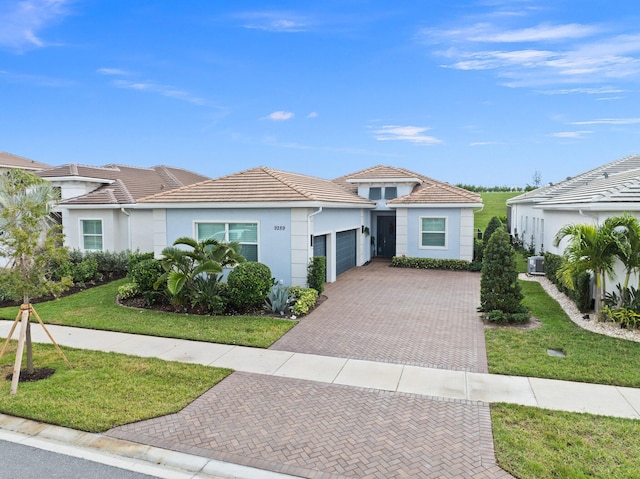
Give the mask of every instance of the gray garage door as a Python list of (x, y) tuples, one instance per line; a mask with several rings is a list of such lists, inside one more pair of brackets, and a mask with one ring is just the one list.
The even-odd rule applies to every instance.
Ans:
[(336, 235), (336, 273), (340, 274), (351, 268), (356, 266), (356, 236), (357, 230), (348, 230), (350, 231), (338, 232)]
[(313, 236), (313, 256), (326, 256), (326, 235), (319, 236)]

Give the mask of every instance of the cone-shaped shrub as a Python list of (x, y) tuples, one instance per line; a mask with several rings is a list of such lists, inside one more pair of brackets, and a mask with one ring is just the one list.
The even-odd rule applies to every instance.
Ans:
[(523, 296), (517, 280), (518, 274), (516, 269), (515, 254), (510, 242), (508, 233), (502, 229), (498, 229), (491, 235), (484, 253), (481, 281), (481, 305), (480, 310), (484, 312), (487, 319), (498, 322), (519, 322), (528, 319), (527, 309), (521, 304)]

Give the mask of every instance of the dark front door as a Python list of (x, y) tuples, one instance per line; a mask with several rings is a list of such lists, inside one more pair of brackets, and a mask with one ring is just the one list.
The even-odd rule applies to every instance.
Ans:
[(390, 257), (395, 256), (396, 252), (396, 218), (393, 216), (379, 216), (377, 220), (377, 256)]

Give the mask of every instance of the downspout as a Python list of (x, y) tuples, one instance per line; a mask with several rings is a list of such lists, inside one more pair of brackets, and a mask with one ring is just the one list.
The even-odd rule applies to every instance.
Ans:
[(323, 211), (323, 207), (321, 205), (318, 210), (308, 215), (307, 220), (307, 229), (308, 235), (311, 239), (311, 218), (316, 215), (322, 212)]
[(130, 213), (127, 212), (124, 207), (121, 207), (121, 212), (127, 216), (127, 232), (128, 240), (127, 242), (129, 251), (132, 251), (132, 247), (131, 228), (131, 217)]

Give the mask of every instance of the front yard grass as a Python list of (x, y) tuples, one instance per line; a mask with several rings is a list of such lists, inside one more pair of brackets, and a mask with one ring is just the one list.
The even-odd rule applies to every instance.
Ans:
[(7, 374), (12, 373), (15, 356), (16, 341), (12, 341), (0, 364), (0, 412), (7, 414), (90, 432), (102, 432), (116, 426), (177, 412), (193, 401), (207, 390), (230, 374), (231, 370), (198, 365), (164, 361), (152, 358), (142, 358), (114, 353), (108, 353), (62, 348), (73, 367), (67, 367), (52, 345), (34, 344), (34, 363), (36, 368), (52, 368), (57, 371), (45, 380), (20, 383), (17, 395), (9, 395), (11, 381), (6, 379)]
[[(640, 421), (576, 413), (562, 412), (509, 404), (491, 404), (491, 411), (496, 457), (499, 465), (519, 479), (584, 478), (640, 478), (640, 456), (638, 452), (638, 439), (640, 432)], [(600, 335), (581, 329), (570, 320), (557, 302), (547, 294), (537, 282), (520, 281), (525, 298), (523, 302), (542, 323), (539, 329), (523, 330), (513, 328), (487, 329), (485, 333), (490, 373), (548, 378), (635, 387), (640, 387), (640, 343)], [(550, 357), (546, 349), (561, 349), (567, 357)]]
[(638, 451), (638, 438), (640, 434), (640, 421), (575, 413), (561, 412), (523, 406), (500, 404), (492, 404), (491, 411), (496, 458), (500, 466), (519, 479), (640, 478), (640, 455)]
[[(531, 311), (533, 316), (540, 319), (542, 323), (540, 328), (528, 330), (509, 328), (487, 329), (485, 333), (489, 372), (495, 374), (536, 377), (633, 387), (640, 387), (640, 343), (619, 339), (597, 334), (581, 329), (570, 320), (557, 302), (548, 295), (537, 282), (520, 281), (525, 298), (523, 302)], [(552, 357), (547, 354), (547, 349), (563, 350), (567, 357)]]
[[(35, 309), (44, 323), (67, 326), (175, 338), (263, 348), (267, 348), (294, 326), (294, 322), (266, 316), (201, 316), (133, 309), (120, 306), (115, 302), (118, 287), (128, 280), (119, 280), (59, 299), (34, 305)], [(0, 308), (0, 319), (14, 320), (18, 311), (17, 307)]]

